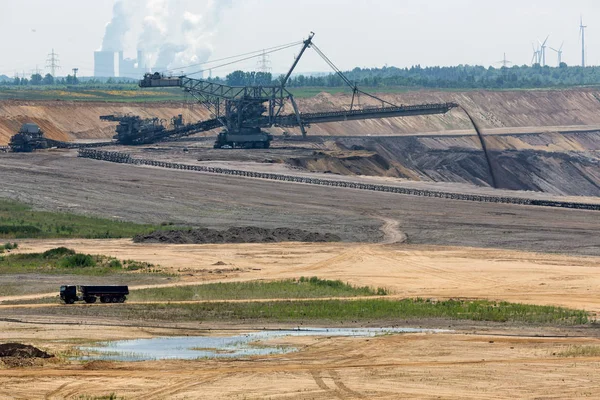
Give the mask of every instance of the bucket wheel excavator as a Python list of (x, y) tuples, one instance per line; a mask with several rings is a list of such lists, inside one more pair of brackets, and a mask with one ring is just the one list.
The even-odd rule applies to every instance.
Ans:
[[(158, 73), (146, 74), (138, 85), (143, 88), (165, 88), (180, 87), (211, 112), (212, 119), (196, 124), (194, 133), (219, 127), (223, 128), (215, 143), (214, 148), (269, 148), (273, 136), (262, 129), (276, 126), (285, 127), (298, 127), (305, 138), (307, 133), (306, 128), (312, 124), (341, 121), (385, 118), (433, 114), (443, 114), (459, 105), (453, 103), (431, 104), (404, 106), (395, 105), (361, 90), (345, 76), (313, 42), (314, 35), (312, 31), (304, 42), (302, 48), (288, 72), (277, 85), (265, 86), (229, 86), (205, 80), (191, 78), (187, 76), (171, 77)], [(301, 113), (292, 93), (286, 88), (286, 84), (308, 48), (313, 48), (354, 92), (349, 110), (317, 113)], [(365, 95), (379, 102), (382, 106), (362, 109), (355, 106), (360, 95)], [(294, 113), (285, 114), (285, 104), (290, 104)], [(168, 137), (169, 132), (161, 132), (160, 138)]]

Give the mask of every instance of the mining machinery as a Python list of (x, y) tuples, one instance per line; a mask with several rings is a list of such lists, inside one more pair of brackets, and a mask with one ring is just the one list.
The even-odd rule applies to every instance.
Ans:
[(155, 143), (170, 138), (174, 138), (192, 135), (199, 132), (208, 131), (222, 126), (217, 120), (202, 121), (190, 124), (185, 124), (181, 114), (171, 118), (171, 128), (167, 129), (163, 124), (167, 121), (154, 118), (144, 119), (138, 116), (126, 115), (109, 115), (101, 116), (100, 119), (104, 121), (119, 122), (116, 128), (116, 134), (113, 138), (117, 144), (126, 145), (142, 145)]
[(32, 152), (36, 150), (46, 149), (54, 147), (66, 148), (70, 146), (69, 143), (53, 140), (45, 137), (41, 128), (36, 123), (24, 123), (17, 134), (13, 135), (10, 140), (8, 148), (13, 152)]
[(31, 123), (24, 123), (21, 127), (18, 133), (10, 138), (9, 146), (13, 152), (32, 152), (37, 149), (44, 149), (49, 147), (48, 140), (43, 136), (43, 132), (37, 124)]
[[(314, 33), (311, 32), (288, 72), (278, 85), (266, 86), (229, 86), (209, 81), (191, 78), (187, 76), (171, 77), (158, 73), (146, 74), (138, 86), (145, 88), (165, 88), (180, 87), (211, 112), (213, 119), (206, 121), (203, 127), (214, 129), (214, 125), (223, 127), (223, 131), (219, 134), (215, 143), (215, 148), (268, 148), (273, 137), (261, 129), (275, 126), (286, 127), (299, 127), (304, 138), (307, 134), (306, 129), (311, 124), (330, 122), (373, 119), (434, 114), (443, 114), (458, 106), (454, 103), (431, 104), (404, 106), (395, 105), (361, 90), (344, 75), (323, 53), (313, 42)], [(335, 71), (353, 91), (352, 102), (349, 110), (317, 113), (300, 113), (292, 93), (286, 89), (286, 84), (304, 53), (308, 48), (313, 48)], [(364, 108), (355, 108), (360, 95), (365, 95), (380, 103), (380, 107)], [(294, 113), (284, 114), (286, 103), (290, 103)]]
[[(51, 139), (44, 136), (44, 133), (37, 124), (31, 123), (24, 123), (21, 127), (18, 133), (12, 136), (9, 142), (9, 146), (5, 149), (9, 149), (13, 152), (32, 152), (36, 150), (40, 150), (52, 148), (69, 149), (100, 147), (109, 146), (115, 144), (112, 142), (78, 143), (60, 141)], [(6, 148), (0, 148), (1, 152)]]
[(166, 130), (159, 118), (142, 119), (141, 117), (129, 115), (106, 115), (104, 116), (100, 116), (100, 120), (114, 122), (119, 122), (116, 128), (116, 134), (113, 138), (118, 144), (128, 145), (143, 144), (155, 139), (155, 136), (159, 135)]

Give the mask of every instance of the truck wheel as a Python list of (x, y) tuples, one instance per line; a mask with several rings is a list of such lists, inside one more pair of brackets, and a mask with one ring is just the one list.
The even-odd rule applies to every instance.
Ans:
[(96, 297), (89, 297), (85, 299), (85, 302), (89, 304), (91, 304), (96, 302)]
[(119, 301), (120, 300), (116, 297), (113, 297), (112, 300), (113, 303), (118, 303)]
[(121, 296), (118, 300), (119, 303), (124, 303), (126, 299), (125, 296)]
[(64, 303), (69, 304), (74, 304), (75, 302), (75, 300), (71, 298), (68, 299), (64, 301), (66, 302)]
[(103, 296), (100, 298), (101, 303), (107, 303), (108, 298)]

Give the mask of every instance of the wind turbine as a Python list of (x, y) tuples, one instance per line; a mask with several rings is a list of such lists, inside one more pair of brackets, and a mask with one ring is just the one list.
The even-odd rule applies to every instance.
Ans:
[(560, 67), (562, 63), (562, 58), (564, 42), (563, 42), (558, 50), (555, 49), (551, 47), (550, 48), (558, 54), (558, 66)]
[(583, 25), (583, 20), (581, 15), (580, 26), (580, 32), (582, 47), (582, 67), (585, 67), (585, 29), (588, 27)]
[(533, 52), (533, 54), (531, 62), (532, 66), (533, 66), (540, 63), (540, 52), (538, 48), (537, 50), (533, 42), (532, 44)]
[(546, 66), (546, 44), (549, 38), (549, 34), (543, 43), (540, 43), (541, 52), (540, 57), (540, 62), (542, 66)]

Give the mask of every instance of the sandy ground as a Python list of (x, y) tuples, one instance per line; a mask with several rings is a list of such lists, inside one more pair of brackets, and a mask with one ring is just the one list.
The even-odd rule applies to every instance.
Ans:
[[(242, 360), (212, 360), (123, 363), (95, 362), (85, 364), (75, 363), (50, 362), (42, 367), (0, 369), (0, 399), (71, 399), (115, 393), (129, 399), (386, 399), (408, 398), (431, 399), (478, 399), (537, 398), (552, 399), (594, 397), (600, 387), (599, 357), (564, 358), (559, 355), (573, 346), (599, 346), (600, 340), (593, 338), (534, 338), (523, 332), (514, 332), (514, 336), (463, 333), (394, 335), (374, 338), (286, 338), (276, 340), (278, 344), (297, 347), (301, 351), (284, 355)], [(59, 337), (80, 343), (97, 338), (99, 330), (108, 338), (148, 337), (165, 332), (134, 328), (116, 330), (108, 326), (88, 330), (55, 325), (33, 326), (0, 323), (0, 336), (22, 332), (28, 336), (33, 329), (44, 334), (44, 342)]]
[[(183, 276), (183, 285), (216, 280), (220, 281), (295, 278), (303, 276), (317, 276), (324, 279), (340, 279), (361, 286), (385, 287), (398, 297), (455, 298), (480, 298), (562, 306), (600, 312), (600, 296), (597, 292), (600, 282), (600, 257), (578, 257), (520, 252), (504, 250), (405, 245), (325, 244), (284, 243), (278, 244), (188, 245), (136, 244), (128, 240), (30, 240), (20, 242), (20, 252), (39, 252), (64, 245), (79, 252), (108, 255), (122, 259), (133, 259), (157, 264)], [(402, 239), (402, 232), (392, 229), (393, 234), (387, 236), (386, 241)], [(236, 270), (219, 275), (205, 274), (207, 270), (223, 269)], [(0, 297), (0, 301), (17, 299), (13, 297)], [(386, 221), (385, 229), (391, 229)], [(214, 266), (223, 262), (226, 266)]]
[[(126, 363), (67, 361), (71, 347), (97, 341), (165, 336), (232, 334), (260, 327), (197, 323), (167, 324), (144, 322), (144, 327), (137, 326), (136, 322), (84, 317), (49, 317), (42, 314), (0, 319), (0, 342), (16, 341), (35, 345), (61, 357), (34, 367), (0, 369), (0, 399), (76, 399), (113, 393), (131, 399), (380, 399), (415, 398), (421, 399), (594, 398), (600, 388), (600, 359), (597, 352), (576, 358), (563, 357), (563, 353), (581, 345), (600, 350), (600, 340), (595, 328), (563, 328), (504, 326), (496, 324), (444, 325), (444, 321), (422, 321), (428, 327), (457, 328), (453, 332), (438, 334), (412, 334), (362, 338), (307, 337), (276, 339), (276, 344), (296, 347), (300, 351), (283, 355), (234, 360), (158, 361)], [(206, 270), (240, 268), (236, 273), (219, 276), (219, 280), (275, 279), (304, 276), (341, 279), (356, 284), (388, 287), (395, 297), (439, 297), (486, 298), (583, 308), (595, 312), (600, 311), (600, 298), (598, 294), (600, 258), (539, 254), (505, 250), (405, 245), (403, 233), (394, 220), (382, 220), (383, 239), (381, 244), (303, 244), (167, 245), (135, 244), (128, 240), (21, 240), (19, 252), (40, 251), (64, 245), (82, 252), (96, 253), (157, 263), (183, 276), (181, 284), (193, 284), (209, 280)], [(220, 261), (228, 265), (213, 265)]]
[[(298, 226), (309, 230), (317, 228), (343, 234), (345, 239), (380, 243), (199, 245), (140, 245), (127, 240), (77, 240), (19, 241), (19, 251), (40, 251), (63, 245), (81, 252), (152, 262), (181, 275), (183, 285), (212, 281), (296, 278), (303, 276), (339, 279), (355, 284), (387, 287), (394, 297), (477, 298), (567, 306), (599, 313), (600, 223), (596, 213), (588, 212), (462, 202), (286, 184), (126, 166), (41, 154), (27, 159), (11, 156), (0, 159), (3, 177), (0, 196), (25, 200), (41, 208), (83, 212), (144, 222), (180, 221), (222, 228), (241, 225)], [(75, 399), (116, 393), (129, 399), (264, 399), (355, 399), (440, 398), (473, 399), (537, 398), (550, 399), (598, 397), (600, 357), (565, 358), (559, 355), (572, 346), (600, 346), (595, 327), (562, 329), (484, 326), (477, 329), (461, 328), (454, 333), (384, 336), (372, 339), (309, 338), (280, 340), (280, 344), (298, 346), (301, 352), (247, 360), (216, 361), (212, 360), (127, 363), (91, 363), (65, 362), (63, 358), (39, 367), (0, 369), (0, 399)], [(75, 345), (92, 341), (170, 335), (207, 334), (202, 323), (158, 328), (139, 327), (130, 321), (51, 319), (42, 313), (21, 318), (15, 313), (0, 321), (0, 341), (22, 341), (60, 354)], [(217, 269), (228, 270), (218, 276), (206, 272)], [(533, 249), (547, 253), (541, 254), (522, 251)], [(548, 254), (561, 251), (572, 255)]]

